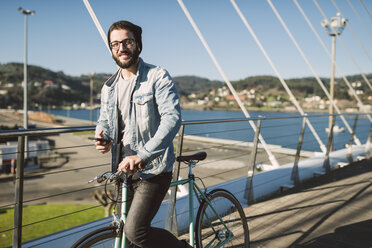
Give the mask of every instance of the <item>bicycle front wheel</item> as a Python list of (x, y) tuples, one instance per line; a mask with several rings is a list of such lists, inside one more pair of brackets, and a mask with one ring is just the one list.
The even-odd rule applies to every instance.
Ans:
[(98, 247), (103, 247), (101, 248), (110, 247), (114, 247), (115, 245), (115, 239), (117, 235), (117, 227), (113, 226), (109, 226), (111, 227), (106, 227), (98, 229), (90, 233), (89, 233), (83, 237), (74, 244), (73, 243), (72, 248), (79, 248)]
[(195, 237), (197, 248), (216, 247), (242, 247), (249, 248), (250, 244), (249, 239), (249, 231), (247, 221), (243, 210), (238, 200), (228, 191), (221, 189), (214, 189), (208, 195), (208, 197), (210, 204), (204, 199), (199, 208), (196, 219), (195, 228)]

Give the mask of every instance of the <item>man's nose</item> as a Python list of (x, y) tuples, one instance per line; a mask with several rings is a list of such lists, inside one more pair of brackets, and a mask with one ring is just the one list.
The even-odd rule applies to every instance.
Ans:
[(127, 48), (127, 44), (123, 42), (120, 42), (119, 45), (119, 50), (125, 50)]
[(123, 43), (119, 43), (119, 51), (121, 51), (125, 49), (126, 49), (126, 45)]

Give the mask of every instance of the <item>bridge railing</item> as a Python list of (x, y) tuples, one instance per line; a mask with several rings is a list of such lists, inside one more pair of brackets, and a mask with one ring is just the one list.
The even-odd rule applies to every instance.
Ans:
[[(329, 132), (324, 131), (329, 125), (329, 114), (315, 114), (306, 116), (294, 115), (283, 117), (192, 121), (184, 121), (179, 134), (175, 140), (176, 152), (178, 156), (187, 153), (191, 153), (201, 150), (208, 152), (208, 159), (200, 164), (194, 171), (203, 181), (207, 187), (243, 176), (247, 176), (247, 186), (242, 190), (249, 205), (253, 203), (258, 199), (254, 195), (253, 176), (262, 171), (274, 169), (267, 152), (259, 141), (259, 133), (265, 138), (268, 148), (274, 155), (280, 165), (292, 163), (292, 186), (296, 186), (302, 182), (299, 176), (299, 160), (316, 155), (324, 156), (324, 173), (330, 172), (329, 159), (332, 151), (344, 149), (349, 155), (349, 163), (357, 158), (352, 155), (358, 140), (366, 151), (365, 156), (370, 156), (370, 142), (372, 130), (370, 121), (366, 118), (366, 114), (343, 114), (352, 128), (351, 133), (337, 125), (339, 116), (336, 113)], [(40, 225), (50, 226), (51, 222), (73, 216), (77, 219), (80, 213), (92, 211), (100, 207), (89, 194), (93, 194), (96, 199), (100, 197), (101, 185), (87, 186), (86, 182), (94, 176), (110, 168), (110, 155), (103, 156), (95, 151), (94, 144), (86, 138), (94, 135), (94, 126), (22, 130), (0, 132), (0, 139), (6, 139), (17, 138), (16, 164), (15, 175), (2, 175), (1, 181), (2, 185), (0, 211), (4, 212), (13, 210), (14, 214), (13, 225), (8, 224), (1, 227), (0, 237), (8, 236), (12, 233), (12, 243), (14, 247), (21, 247), (23, 241), (36, 237), (26, 235), (23, 230), (39, 229)], [(25, 208), (32, 205), (46, 203), (52, 203), (71, 202), (77, 204), (88, 203), (77, 210), (60, 213), (56, 212), (54, 216), (42, 216), (38, 219), (29, 220), (29, 216), (25, 216)], [(27, 157), (33, 150), (27, 150), (25, 143), (25, 137), (37, 137), (48, 140), (50, 144), (48, 156), (42, 161), (37, 161), (40, 166), (35, 170), (29, 170), (25, 172), (30, 162)], [(182, 196), (182, 189), (171, 188), (169, 196), (169, 208), (166, 226), (174, 232), (177, 220), (175, 206), (178, 195)], [(322, 152), (320, 143), (309, 131), (305, 121), (307, 119), (311, 121), (318, 133), (321, 140), (327, 148), (326, 152)], [(174, 179), (186, 176), (186, 168), (176, 162), (173, 175)], [(257, 125), (254, 132), (249, 125), (248, 121), (253, 121)], [(11, 245), (8, 238), (1, 246)], [(336, 125), (338, 134), (334, 129)], [(6, 164), (1, 167), (5, 168)]]

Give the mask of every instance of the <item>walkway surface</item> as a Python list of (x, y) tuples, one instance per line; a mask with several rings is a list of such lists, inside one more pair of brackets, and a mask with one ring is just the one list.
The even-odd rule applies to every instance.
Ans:
[(284, 247), (345, 248), (361, 248), (372, 247), (372, 159), (358, 162), (334, 171), (330, 174), (313, 179), (300, 189), (293, 192), (286, 192), (282, 195), (270, 200), (254, 204), (249, 207), (245, 208), (250, 230), (251, 247), (258, 247), (277, 248)]

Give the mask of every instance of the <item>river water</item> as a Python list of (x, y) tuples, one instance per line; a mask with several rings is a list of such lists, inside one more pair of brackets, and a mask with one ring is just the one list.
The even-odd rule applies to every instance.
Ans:
[[(271, 144), (280, 145), (284, 147), (296, 149), (297, 147), (299, 136), (301, 130), (302, 118), (289, 118), (283, 119), (266, 120), (262, 121), (261, 134), (267, 144)], [(185, 134), (233, 140), (253, 142), (254, 132), (247, 121), (241, 122), (210, 124), (187, 125), (185, 129)], [(244, 119), (245, 117), (243, 113), (239, 111), (195, 110), (182, 110), (182, 119), (185, 121), (197, 121), (223, 119)], [(328, 125), (328, 116), (319, 117), (320, 114), (309, 114), (309, 121), (316, 131), (322, 142), (326, 147), (328, 140), (328, 134), (325, 130)], [(77, 110), (58, 110), (54, 109), (45, 111), (52, 114), (87, 120), (90, 120), (91, 113), (90, 110), (81, 109)], [(341, 119), (337, 116), (336, 123), (340, 128), (344, 127), (345, 131), (335, 134), (334, 139), (334, 147), (336, 150), (344, 148), (350, 139), (350, 134)], [(356, 132), (356, 136), (361, 140), (362, 144), (366, 142), (371, 125), (368, 119), (364, 118), (359, 118), (357, 123)], [(307, 125), (305, 133), (302, 149), (309, 151), (321, 151), (319, 144)], [(249, 113), (251, 118), (264, 117), (268, 118), (283, 117), (295, 117), (300, 115), (296, 113), (270, 112), (263, 112), (255, 111)], [(348, 114), (345, 118), (350, 127), (353, 128), (355, 117)], [(96, 108), (93, 112), (93, 120), (96, 121), (100, 112)], [(317, 117), (310, 117), (313, 115), (317, 115)]]

